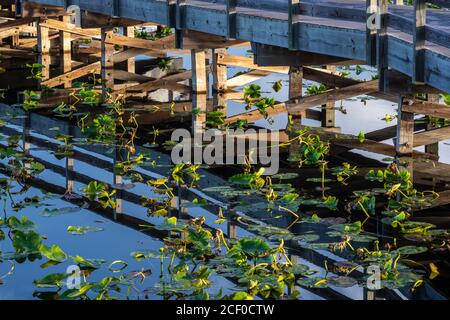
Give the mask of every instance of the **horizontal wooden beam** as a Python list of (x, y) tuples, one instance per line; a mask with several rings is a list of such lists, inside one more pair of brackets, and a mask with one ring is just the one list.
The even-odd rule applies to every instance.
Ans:
[(286, 105), (289, 114), (297, 115), (302, 114), (304, 110), (325, 104), (331, 101), (336, 101), (349, 98), (356, 96), (365, 94), (376, 91), (378, 87), (378, 83), (377, 79), (372, 81), (362, 82), (357, 84), (342, 88), (335, 89), (319, 94), (311, 96), (300, 98), (294, 103), (290, 103)]
[(192, 78), (192, 71), (186, 71), (182, 72), (168, 75), (162, 78), (150, 81), (131, 87), (126, 90), (128, 92), (148, 92), (155, 91), (162, 88), (173, 85), (172, 86), (173, 89), (174, 84), (178, 90), (182, 89), (184, 90), (180, 92), (191, 92), (191, 87), (178, 83)]
[(402, 109), (404, 113), (405, 112), (419, 114), (426, 115), (434, 117), (450, 119), (450, 106), (442, 104), (428, 102), (416, 101), (410, 101), (409, 104), (404, 104)]
[(217, 63), (223, 65), (239, 67), (265, 71), (279, 73), (288, 74), (289, 70), (289, 67), (262, 67), (257, 65), (253, 63), (253, 59), (245, 57), (233, 55), (219, 54), (218, 56)]
[(182, 38), (183, 49), (187, 50), (196, 49), (210, 49), (227, 48), (235, 46), (250, 45), (249, 41), (227, 39), (226, 37), (218, 36), (206, 33), (187, 30), (182, 30)]
[(416, 147), (420, 146), (433, 144), (442, 141), (450, 139), (450, 126), (435, 129), (421, 132), (414, 134), (413, 141), (413, 146)]

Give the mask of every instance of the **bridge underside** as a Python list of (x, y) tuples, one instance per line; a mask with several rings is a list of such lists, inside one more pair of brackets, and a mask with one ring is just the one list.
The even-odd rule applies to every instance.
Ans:
[[(383, 44), (384, 60), (379, 79), (360, 81), (347, 78), (335, 70), (337, 65), (368, 64), (380, 50), (374, 50), (380, 39), (378, 35), (367, 31), (364, 1), (302, 1), (297, 15), (286, 15), (280, 1), (261, 1), (250, 9), (251, 0), (240, 1), (248, 7), (236, 7), (234, 18), (230, 20), (230, 13), (223, 1), (161, 1), (116, 0), (107, 2), (79, 0), (42, 0), (22, 3), (15, 16), (0, 25), (0, 36), (12, 38), (10, 49), (2, 48), (2, 55), (29, 57), (30, 53), (24, 50), (38, 46), (38, 60), (44, 67), (41, 85), (54, 88), (64, 88), (42, 102), (50, 105), (67, 97), (67, 89), (71, 88), (73, 81), (93, 73), (100, 74), (103, 80), (101, 93), (112, 90), (129, 98), (149, 97), (161, 88), (182, 96), (190, 97), (192, 101), (175, 103), (174, 108), (185, 116), (195, 108), (210, 110), (225, 105), (227, 100), (242, 101), (244, 94), (236, 89), (272, 73), (289, 74), (289, 101), (277, 103), (269, 115), (288, 113), (294, 117), (304, 117), (321, 121), (324, 127), (334, 130), (334, 106), (336, 101), (366, 94), (378, 98), (399, 103), (399, 124), (397, 132), (396, 147), (388, 146), (375, 140), (367, 146), (344, 143), (348, 149), (362, 148), (367, 151), (385, 154), (414, 154), (413, 147), (434, 145), (450, 136), (446, 128), (436, 129), (414, 140), (414, 114), (431, 115), (437, 113), (445, 118), (450, 118), (445, 106), (439, 104), (439, 92), (450, 92), (450, 51), (449, 47), (450, 13), (435, 11), (428, 15), (427, 26), (428, 40), (424, 49), (424, 83), (412, 82), (415, 50), (412, 37), (407, 32), (407, 27), (389, 28)], [(157, 68), (142, 75), (137, 72), (136, 56), (145, 55), (164, 60), (170, 54), (191, 55), (192, 71), (182, 70), (182, 61), (175, 63), (176, 72), (169, 72)], [(149, 40), (135, 35), (134, 26), (151, 25), (160, 27), (168, 26), (177, 32)], [(389, 23), (395, 25), (410, 24), (411, 7), (393, 6), (389, 10)], [(303, 79), (325, 84), (330, 90), (311, 96), (302, 97)], [(253, 57), (232, 56), (227, 51), (228, 47), (252, 45)], [(161, 103), (161, 114), (144, 115), (139, 119), (144, 122), (165, 118), (171, 103)], [(227, 124), (237, 119), (256, 121), (262, 116), (257, 112), (253, 111), (226, 119)], [(227, 78), (227, 66), (245, 68), (249, 71), (232, 78)], [(208, 98), (208, 73), (213, 75), (212, 88), (216, 94), (212, 102)], [(429, 100), (425, 103), (413, 100), (416, 93), (426, 94)], [(16, 1), (2, 0), (2, 5), (13, 5)], [(274, 7), (271, 11), (264, 10), (268, 4)], [(15, 66), (15, 59), (8, 59), (8, 63)], [(312, 109), (322, 105), (322, 112)], [(435, 151), (430, 156), (436, 160)], [(32, 37), (19, 38), (25, 34)], [(417, 154), (430, 157), (427, 153)], [(116, 27), (124, 31), (118, 33)]]

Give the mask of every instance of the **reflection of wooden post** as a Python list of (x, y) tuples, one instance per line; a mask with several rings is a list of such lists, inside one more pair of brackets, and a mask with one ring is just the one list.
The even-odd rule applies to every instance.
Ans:
[(11, 43), (10, 47), (13, 48), (17, 48), (19, 46), (20, 42), (20, 33), (18, 28), (17, 31), (11, 38)]
[[(118, 215), (123, 213), (122, 193), (123, 193), (121, 189), (116, 189), (115, 199), (115, 203), (114, 218), (116, 219)], [(122, 141), (121, 140), (122, 144), (118, 144), (118, 143), (115, 144), (114, 161), (114, 167), (115, 167), (117, 163), (123, 161), (122, 156), (124, 146), (122, 145), (126, 142)], [(123, 178), (120, 174), (116, 174), (116, 170), (114, 170), (113, 179), (113, 183), (116, 184), (122, 184), (123, 182)]]
[[(74, 180), (73, 176), (74, 170), (74, 158), (70, 156), (66, 156), (66, 193), (71, 193), (73, 192), (74, 184)], [(73, 135), (73, 127), (69, 126), (68, 133), (69, 137)]]
[(212, 53), (213, 61), (212, 60), (213, 70), (213, 95), (214, 99), (213, 103), (214, 107), (223, 107), (222, 111), (226, 113), (226, 98), (225, 93), (227, 89), (227, 66), (225, 65), (218, 64), (219, 57), (223, 57), (228, 51), (225, 49), (214, 49)]
[[(291, 254), (289, 257), (290, 261), (294, 266), (299, 264), (299, 256), (297, 255)], [(293, 247), (298, 246), (298, 243), (296, 241), (292, 241), (294, 242), (290, 245)], [(299, 291), (301, 290), (300, 286), (295, 285), (294, 288), (294, 289)], [(292, 292), (289, 292), (289, 294), (292, 294)]]
[(198, 131), (202, 131), (204, 127), (206, 119), (207, 88), (206, 73), (206, 59), (204, 51), (195, 50), (191, 50), (192, 76), (192, 89), (193, 93), (192, 98), (193, 106), (193, 110), (197, 109), (201, 111), (197, 115), (193, 114), (193, 129), (194, 133), (198, 133)]
[(300, 65), (300, 67), (290, 67), (289, 74), (289, 98), (291, 102), (295, 102), (295, 99), (301, 98), (302, 97), (303, 87), (303, 69)]
[(376, 299), (375, 295), (375, 291), (370, 290), (366, 288), (364, 288), (364, 300), (374, 300)]
[(39, 63), (43, 66), (42, 73), (42, 80), (46, 80), (50, 78), (50, 45), (49, 32), (49, 28), (41, 26), (41, 22), (39, 19), (37, 26), (37, 44), (39, 56)]
[(228, 220), (227, 227), (227, 233), (229, 238), (233, 240), (237, 239), (237, 227), (236, 223), (229, 221)]
[[(67, 32), (61, 31), (60, 32), (60, 37), (61, 59), (61, 63), (60, 61), (61, 69), (61, 73), (64, 74), (71, 71), (72, 70), (72, 66), (71, 43), (71, 34)], [(64, 88), (70, 88), (72, 85), (72, 81), (68, 80), (64, 82)], [(61, 20), (65, 23), (70, 23), (70, 16), (63, 16)]]
[(114, 62), (113, 58), (114, 52), (114, 45), (110, 44), (106, 42), (107, 39), (111, 39), (113, 35), (113, 30), (109, 27), (105, 27), (101, 29), (101, 76), (103, 81), (102, 88), (102, 97), (104, 101), (107, 96), (108, 89), (114, 90)]
[[(23, 143), (23, 154), (26, 158), (30, 156), (30, 141), (29, 143), (30, 137), (31, 116), (30, 112), (26, 111), (24, 114), (23, 125), (23, 135), (22, 139)], [(25, 167), (26, 169), (30, 169), (31, 165), (27, 160), (25, 163)]]
[(413, 181), (413, 160), (412, 155), (413, 151), (414, 129), (414, 113), (406, 112), (403, 111), (403, 106), (410, 101), (400, 96), (398, 107), (398, 120), (397, 129), (396, 146), (396, 150), (399, 155), (404, 157), (400, 159), (399, 166), (409, 171), (410, 173), (410, 180)]
[[(425, 152), (436, 155), (439, 155), (439, 142), (436, 142), (436, 143), (425, 145)], [(440, 99), (440, 95), (436, 94), (428, 94), (428, 101), (434, 103), (439, 103)], [(429, 130), (436, 129), (434, 125), (432, 124), (428, 124), (426, 130)]]
[(178, 219), (182, 218), (181, 211), (181, 200), (182, 202), (181, 193), (182, 191), (179, 183), (177, 183), (177, 186), (173, 189), (174, 197), (171, 199), (170, 204), (171, 209), (170, 216), (173, 217), (177, 217)]
[(398, 106), (398, 117), (397, 132), (396, 151), (401, 155), (411, 155), (413, 151), (414, 125), (414, 113), (405, 112), (404, 113), (402, 109), (405, 102), (406, 103), (403, 97), (401, 97)]
[[(327, 128), (331, 128), (335, 127), (335, 100), (325, 103), (327, 104), (322, 105), (321, 117), (322, 127)], [(324, 67), (324, 68), (330, 71), (335, 72), (337, 67), (332, 65), (328, 65)]]
[[(136, 71), (135, 58), (133, 57), (127, 60), (127, 71), (131, 73), (135, 73)], [(134, 38), (135, 36), (135, 27), (133, 26), (129, 27), (124, 27), (124, 32), (126, 36), (130, 38)]]
[[(297, 102), (298, 99), (302, 97), (303, 91), (303, 69), (300, 65), (300, 67), (290, 67), (289, 74), (289, 102)], [(302, 121), (301, 116), (293, 116), (292, 120), (292, 124), (293, 128), (301, 126)], [(298, 146), (292, 144), (289, 146), (290, 150), (289, 154), (291, 155), (295, 154)]]

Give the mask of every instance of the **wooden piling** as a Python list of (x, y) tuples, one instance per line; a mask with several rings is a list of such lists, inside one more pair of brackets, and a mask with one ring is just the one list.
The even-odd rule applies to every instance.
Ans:
[(110, 41), (106, 41), (112, 39), (113, 35), (113, 30), (109, 27), (105, 27), (101, 29), (101, 68), (102, 88), (102, 97), (103, 101), (106, 99), (108, 90), (114, 89), (114, 45), (112, 45)]
[[(336, 101), (332, 100), (321, 106), (322, 107), (321, 116), (321, 123), (322, 127), (327, 128), (331, 128), (335, 127), (335, 107)], [(334, 72), (336, 71), (336, 66), (332, 65), (328, 65), (323, 68), (329, 71)]]
[[(62, 31), (60, 31), (60, 39), (61, 59), (60, 63), (61, 67), (61, 73), (64, 74), (72, 70), (72, 47), (71, 49), (72, 43), (72, 37), (70, 33)], [(64, 88), (71, 88), (72, 84), (72, 81), (68, 80), (64, 82)], [(61, 18), (64, 23), (70, 23), (70, 16), (64, 16)]]
[(39, 56), (38, 62), (42, 65), (42, 80), (46, 80), (50, 78), (50, 49), (49, 28), (45, 26), (42, 26), (42, 23), (46, 21), (40, 19), (37, 23), (37, 45)]
[(414, 131), (414, 113), (410, 112), (405, 112), (402, 107), (410, 101), (403, 97), (400, 97), (398, 107), (398, 123), (397, 128), (396, 151), (401, 155), (411, 155), (413, 151), (413, 147)]

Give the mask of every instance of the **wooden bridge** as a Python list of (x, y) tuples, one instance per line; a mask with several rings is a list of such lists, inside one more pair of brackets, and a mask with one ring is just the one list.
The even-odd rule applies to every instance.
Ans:
[[(311, 63), (310, 58), (302, 57), (306, 52), (337, 58), (362, 61), (368, 64), (377, 64), (382, 71), (388, 68), (398, 71), (412, 78), (415, 82), (428, 84), (445, 92), (450, 92), (450, 12), (425, 9), (425, 1), (416, 1), (416, 6), (387, 5), (387, 0), (378, 0), (379, 20), (374, 12), (377, 7), (377, 0), (233, 0), (171, 0), (167, 1), (155, 0), (120, 0), (98, 1), (70, 0), (40, 0), (35, 3), (57, 6), (77, 5), (83, 10), (104, 15), (154, 23), (167, 26), (176, 27), (178, 31), (196, 31), (216, 36), (252, 42), (256, 45), (256, 61), (259, 65), (280, 64), (286, 65), (286, 60), (295, 65)], [(266, 46), (274, 46), (293, 50), (294, 54), (268, 56)], [(450, 2), (444, 0), (430, 1), (444, 7), (450, 7)], [(177, 43), (181, 46), (182, 36)], [(288, 59), (289, 55), (298, 59)]]

